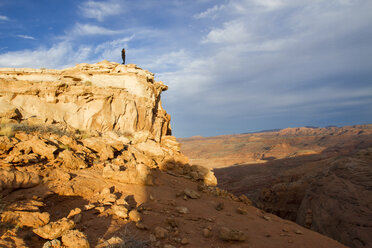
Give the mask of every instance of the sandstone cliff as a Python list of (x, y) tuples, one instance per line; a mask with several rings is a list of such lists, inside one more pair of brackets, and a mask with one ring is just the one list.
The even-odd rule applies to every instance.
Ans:
[(103, 61), (96, 64), (79, 64), (72, 68), (68, 68), (63, 70), (0, 68), (0, 106), (3, 111), (17, 108), (24, 119), (35, 116), (49, 123), (64, 123), (76, 129), (103, 131), (131, 132), (144, 131), (152, 135), (156, 141), (160, 141), (161, 137), (171, 134), (170, 117), (161, 106), (160, 96), (161, 92), (167, 90), (167, 86), (160, 82), (155, 82), (153, 74), (132, 64), (124, 65)]

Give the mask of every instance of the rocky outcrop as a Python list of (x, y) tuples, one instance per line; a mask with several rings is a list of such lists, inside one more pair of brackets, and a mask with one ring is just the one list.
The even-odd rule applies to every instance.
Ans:
[[(261, 139), (264, 152), (270, 152), (270, 147), (275, 147), (279, 144), (290, 143), (298, 150), (287, 158), (275, 159), (262, 163), (241, 165), (215, 170), (219, 183), (219, 187), (226, 189), (236, 194), (246, 194), (257, 207), (286, 219), (294, 221), (306, 227), (335, 239), (350, 247), (367, 247), (372, 242), (370, 234), (372, 230), (371, 223), (372, 210), (371, 206), (372, 174), (371, 166), (372, 156), (372, 125), (356, 125), (358, 126), (321, 128), (297, 128), (285, 129), (278, 132), (257, 134)], [(312, 150), (315, 146), (323, 147), (321, 152), (317, 154), (304, 154), (304, 148)]]
[(134, 65), (124, 65), (103, 61), (96, 64), (79, 64), (74, 67), (61, 70), (0, 68), (0, 101), (2, 116), (10, 118), (19, 118), (20, 114), (24, 119), (35, 116), (49, 123), (64, 123), (76, 129), (103, 131), (114, 131), (129, 135), (138, 131), (149, 131), (156, 140), (160, 141), (162, 136), (171, 134), (170, 123), (170, 117), (161, 106), (160, 95), (162, 91), (167, 90), (167, 86), (160, 82), (155, 82), (153, 74)]

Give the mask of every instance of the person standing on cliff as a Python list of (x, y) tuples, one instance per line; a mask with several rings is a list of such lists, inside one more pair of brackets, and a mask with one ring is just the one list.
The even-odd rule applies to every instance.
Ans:
[(122, 63), (124, 66), (125, 62), (125, 49), (123, 48), (121, 52), (122, 53), (122, 57), (123, 63)]

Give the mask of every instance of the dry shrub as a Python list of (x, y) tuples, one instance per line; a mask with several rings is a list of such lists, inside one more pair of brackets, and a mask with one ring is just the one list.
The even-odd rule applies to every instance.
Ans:
[(4, 136), (11, 137), (14, 135), (14, 131), (12, 125), (6, 124), (1, 124), (0, 127), (0, 136)]

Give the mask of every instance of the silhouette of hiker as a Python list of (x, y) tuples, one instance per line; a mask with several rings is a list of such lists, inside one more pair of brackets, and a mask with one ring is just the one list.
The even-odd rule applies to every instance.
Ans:
[(122, 53), (122, 57), (123, 63), (121, 64), (125, 64), (125, 49), (123, 48), (121, 52)]

